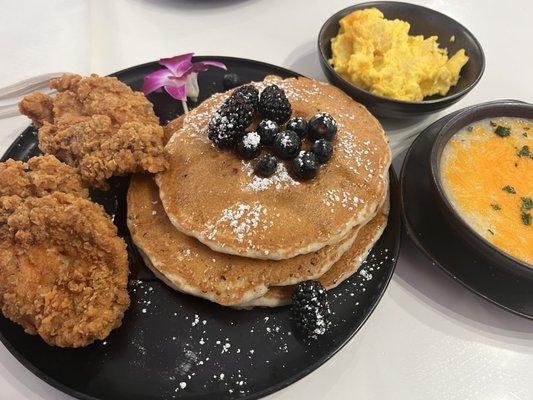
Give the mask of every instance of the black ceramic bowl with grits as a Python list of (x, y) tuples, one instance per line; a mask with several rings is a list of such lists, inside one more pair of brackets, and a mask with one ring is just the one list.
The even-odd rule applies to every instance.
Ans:
[[(318, 49), (321, 66), (327, 78), (330, 82), (344, 91), (357, 101), (363, 104), (374, 114), (378, 116), (393, 118), (415, 117), (430, 114), (444, 109), (454, 104), (472, 90), (482, 77), (485, 66), (485, 57), (481, 45), (471, 32), (455, 20), (441, 13), (431, 9), (413, 4), (385, 1), (363, 3), (348, 7), (331, 16), (323, 25), (318, 36)], [(438, 36), (440, 45), (448, 49), (449, 54), (453, 54), (459, 50), (464, 48), (469, 59), (461, 71), (457, 85), (453, 86), (445, 96), (434, 95), (421, 101), (408, 101), (398, 100), (377, 95), (355, 85), (337, 73), (328, 61), (332, 58), (331, 41), (338, 33), (340, 19), (355, 11), (374, 7), (379, 9), (384, 15), (386, 19), (398, 19), (409, 22), (411, 26), (410, 35)], [(448, 41), (453, 36), (456, 40)]]
[(464, 128), (477, 122), (491, 118), (510, 117), (533, 120), (533, 105), (510, 100), (501, 100), (481, 104), (467, 109), (452, 117), (440, 130), (432, 146), (430, 157), (430, 168), (435, 200), (443, 213), (458, 235), (479, 251), (490, 256), (502, 268), (511, 270), (529, 278), (533, 278), (533, 266), (503, 251), (488, 241), (481, 235), (464, 219), (453, 205), (444, 188), (441, 170), (441, 157), (448, 142), (453, 136)]

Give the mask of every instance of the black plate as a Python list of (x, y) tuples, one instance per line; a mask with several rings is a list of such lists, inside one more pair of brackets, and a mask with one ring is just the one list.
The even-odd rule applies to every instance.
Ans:
[[(310, 345), (298, 340), (293, 334), (287, 306), (275, 309), (261, 308), (245, 311), (237, 311), (172, 290), (152, 275), (131, 245), (125, 222), (125, 195), (128, 184), (128, 178), (114, 179), (110, 193), (93, 192), (93, 198), (105, 206), (129, 244), (131, 276), (130, 291), (132, 302), (121, 327), (113, 332), (104, 342), (99, 342), (82, 349), (62, 349), (48, 346), (38, 337), (24, 334), (22, 328), (0, 316), (0, 339), (14, 356), (36, 375), (57, 388), (81, 399), (104, 399), (121, 400), (186, 398), (201, 399), (259, 398), (282, 388), (310, 373), (337, 352), (357, 331), (371, 314), (384, 292), (393, 273), (400, 242), (399, 189), (397, 179), (391, 169), (391, 211), (387, 228), (364, 264), (365, 274), (357, 274), (332, 291), (329, 297), (334, 314), (332, 328), (328, 334)], [(285, 77), (298, 76), (293, 72), (260, 62), (224, 57), (198, 57), (197, 59), (217, 59), (223, 61), (230, 71), (238, 73), (243, 81), (262, 80), (267, 74), (277, 74)], [(27, 128), (4, 156), (23, 160), (38, 153), (34, 128)], [(181, 111), (180, 104), (161, 92), (149, 96), (161, 121), (173, 119)], [(144, 76), (158, 68), (157, 63), (150, 63), (113, 74), (135, 89), (139, 89)], [(223, 71), (212, 69), (200, 75), (201, 100), (222, 89)]]
[(502, 268), (495, 259), (472, 246), (453, 228), (448, 219), (439, 206), (433, 190), (430, 169), (430, 159), (431, 149), (439, 131), (460, 110), (437, 121), (424, 130), (411, 146), (406, 156), (401, 173), (401, 191), (402, 211), (408, 234), (415, 243), (432, 261), (453, 278), (475, 293), (503, 308), (524, 317), (533, 319), (533, 280), (526, 278), (518, 269), (514, 271)]

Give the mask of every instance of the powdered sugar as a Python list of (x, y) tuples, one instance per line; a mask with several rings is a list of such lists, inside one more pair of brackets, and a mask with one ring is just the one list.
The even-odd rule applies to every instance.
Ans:
[(245, 134), (243, 138), (243, 145), (248, 148), (255, 148), (259, 145), (260, 141), (260, 137), (258, 133), (254, 131)]
[(262, 191), (273, 188), (277, 190), (281, 190), (300, 185), (300, 183), (292, 178), (283, 162), (278, 163), (276, 171), (272, 176), (265, 178), (255, 175), (253, 168), (250, 162), (244, 160), (242, 163), (245, 173), (251, 178), (251, 182), (247, 182), (242, 188), (243, 190)]
[[(208, 226), (208, 232), (207, 237), (212, 240), (216, 234), (218, 227), (224, 226), (228, 226), (231, 228), (236, 239), (239, 243), (243, 243), (246, 236), (252, 234), (259, 225), (261, 220), (266, 216), (267, 212), (266, 208), (258, 202), (251, 203), (253, 204), (238, 203), (233, 206), (222, 211), (220, 218), (215, 223)], [(266, 226), (262, 229), (266, 229)]]
[(291, 139), (288, 135), (283, 135), (280, 141), (280, 144), (284, 147), (288, 147), (286, 146), (292, 145), (293, 141)]
[(354, 195), (351, 195), (345, 191), (338, 189), (327, 190), (326, 195), (322, 201), (326, 205), (329, 207), (332, 207), (336, 205), (341, 205), (342, 207), (351, 211), (357, 206), (364, 203), (364, 200), (361, 199)]

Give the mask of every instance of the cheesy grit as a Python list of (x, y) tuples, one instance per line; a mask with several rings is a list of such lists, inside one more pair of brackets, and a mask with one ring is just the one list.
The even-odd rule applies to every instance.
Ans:
[(456, 210), (469, 225), (488, 241), (505, 252), (529, 264), (533, 263), (533, 121), (514, 118), (498, 118), (483, 120), (464, 128), (453, 136), (446, 145), (442, 155), (440, 168), (443, 186), (448, 197)]

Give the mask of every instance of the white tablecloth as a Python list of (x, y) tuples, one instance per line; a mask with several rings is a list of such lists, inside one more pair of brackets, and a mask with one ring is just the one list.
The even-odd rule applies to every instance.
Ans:
[[(420, 254), (408, 240), (404, 240), (400, 259), (392, 282), (373, 315), (351, 342), (331, 360), (304, 379), (268, 398), (275, 399), (330, 399), (353, 398), (374, 400), (533, 399), (533, 323), (504, 311), (481, 299), (450, 279)], [(0, 38), (1, 64), (0, 87), (30, 76), (56, 71), (94, 72), (104, 74), (136, 64), (190, 51), (203, 55), (229, 55), (260, 60), (284, 66), (309, 76), (324, 79), (318, 63), (316, 41), (318, 30), (326, 17), (353, 2), (342, 0), (96, 0), (90, 1), (46, 0), (0, 0)], [(487, 66), (484, 77), (474, 91), (449, 111), (471, 104), (502, 98), (512, 98), (533, 102), (532, 64), (533, 4), (530, 0), (429, 0), (416, 2), (441, 11), (460, 21), (478, 37), (486, 52)], [(34, 376), (0, 346), (0, 398), (13, 400), (32, 399), (58, 400), (70, 399)], [(0, 121), (0, 150), (1, 154), (28, 123), (23, 116)], [(400, 126), (386, 122), (385, 126), (393, 133)], [(407, 125), (402, 130), (415, 129)]]

